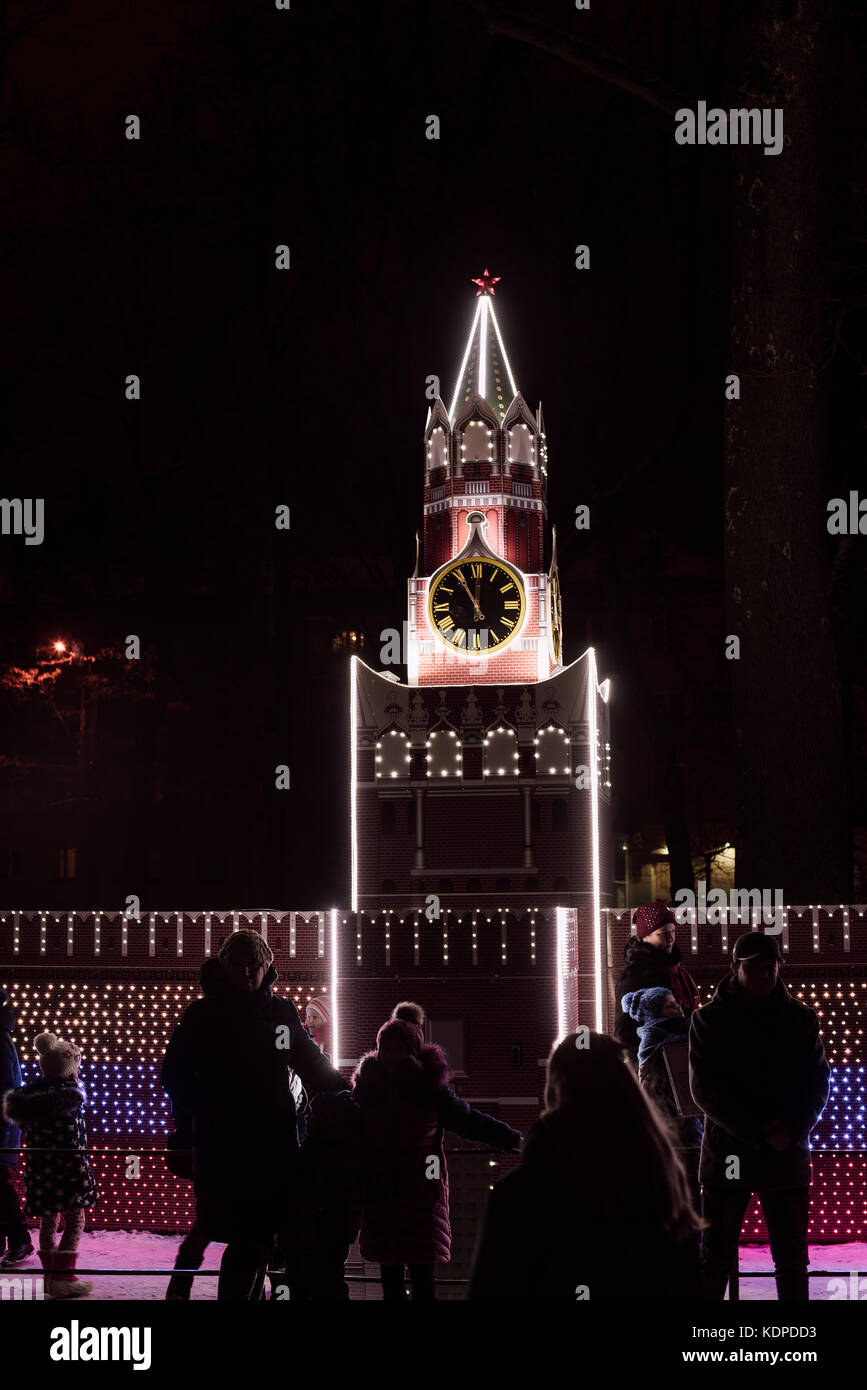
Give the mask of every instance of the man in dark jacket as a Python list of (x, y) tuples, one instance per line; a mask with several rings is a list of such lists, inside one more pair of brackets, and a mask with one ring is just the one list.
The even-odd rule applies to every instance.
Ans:
[(809, 1299), (807, 1234), (811, 1175), (809, 1136), (826, 1104), (830, 1080), (815, 1011), (794, 999), (778, 976), (781, 958), (776, 937), (753, 931), (736, 941), (730, 974), (719, 984), (711, 1002), (693, 1014), (689, 1042), (690, 1083), (694, 1099), (706, 1114), (699, 1170), (704, 1202), (703, 1215), (711, 1223), (704, 1240), (706, 1298), (721, 1299), (737, 1254), (739, 1233), (752, 1192), (758, 1193), (768, 1229), (779, 1300)]
[(695, 982), (683, 964), (680, 951), (676, 944), (676, 920), (670, 906), (660, 900), (637, 907), (633, 915), (634, 934), (625, 947), (626, 966), (615, 985), (616, 1002), (614, 1036), (629, 1049), (633, 1059), (637, 1058), (639, 1044), (636, 1023), (622, 1008), (623, 995), (650, 988), (664, 988), (673, 995), (687, 1019), (698, 1006), (700, 997)]
[(171, 1094), (176, 1122), (192, 1119), (193, 1175), (197, 1204), (196, 1225), (208, 1239), (228, 1242), (221, 1265), (218, 1299), (257, 1298), (275, 1233), (284, 1223), (298, 1156), (296, 1109), (288, 1069), (296, 1071), (308, 1093), (347, 1090), (347, 1082), (324, 1058), (306, 1032), (293, 1002), (271, 994), (277, 977), (271, 950), (258, 932), (240, 930), (224, 941), (218, 958), (205, 961), (201, 973), (203, 997), (189, 1005), (170, 1040), (161, 1072), (162, 1086)]
[[(34, 1251), (23, 1217), (14, 1181), (18, 1169), (20, 1130), (16, 1125), (0, 1116), (0, 1255), (0, 1269), (11, 1269), (23, 1263)], [(0, 1100), (7, 1091), (20, 1088), (23, 1081), (18, 1055), (12, 1038), (16, 1022), (14, 1013), (5, 990), (0, 989)], [(8, 1243), (8, 1247), (4, 1253), (2, 1246)]]

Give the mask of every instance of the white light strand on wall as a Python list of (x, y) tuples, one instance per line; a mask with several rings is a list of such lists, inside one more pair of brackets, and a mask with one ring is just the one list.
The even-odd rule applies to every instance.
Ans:
[(333, 1065), (337, 1069), (340, 1065), (340, 1044), (341, 1040), (339, 1010), (339, 999), (338, 988), (339, 984), (338, 969), (339, 958), (338, 941), (338, 908), (333, 908), (330, 913), (330, 930), (331, 980), (332, 1044)]
[(601, 926), (600, 840), (598, 799), (599, 793), (599, 776), (597, 742), (597, 708), (596, 703), (598, 691), (595, 649), (591, 646), (588, 650), (589, 661), (588, 678), (588, 711), (589, 745), (592, 764), (591, 771), (591, 810), (594, 958), (594, 979), (596, 1031), (601, 1033), (604, 1027), (603, 1004), (603, 956)]
[(357, 785), (358, 771), (357, 758), (358, 720), (357, 699), (358, 657), (352, 656), (350, 664), (350, 821), (351, 871), (351, 909), (357, 912), (358, 904), (358, 854), (357, 831)]

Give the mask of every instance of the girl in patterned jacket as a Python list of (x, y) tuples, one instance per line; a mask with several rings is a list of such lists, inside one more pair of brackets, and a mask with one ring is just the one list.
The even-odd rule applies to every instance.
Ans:
[[(90, 1282), (79, 1280), (74, 1273), (85, 1209), (97, 1203), (95, 1180), (87, 1154), (87, 1136), (82, 1110), (87, 1097), (77, 1078), (82, 1055), (76, 1046), (49, 1032), (43, 1032), (34, 1039), (43, 1077), (6, 1093), (3, 1100), (3, 1115), (26, 1132), (27, 1150), (25, 1215), (40, 1218), (39, 1256), (45, 1273), (45, 1292), (49, 1298), (73, 1298), (86, 1296), (93, 1288)], [(59, 1214), (64, 1223), (59, 1247), (53, 1247)]]

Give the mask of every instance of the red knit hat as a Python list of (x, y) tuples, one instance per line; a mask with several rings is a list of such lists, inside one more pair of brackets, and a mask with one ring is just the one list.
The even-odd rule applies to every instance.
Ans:
[(332, 1016), (330, 1003), (322, 997), (313, 997), (308, 1002), (305, 1008), (313, 1008), (320, 1014), (325, 1022), (329, 1024), (332, 1022)]
[(650, 904), (646, 904), (638, 906), (633, 915), (633, 927), (638, 938), (642, 939), (651, 934), (658, 928), (667, 923), (672, 923), (676, 926), (676, 919), (671, 909), (661, 899)]

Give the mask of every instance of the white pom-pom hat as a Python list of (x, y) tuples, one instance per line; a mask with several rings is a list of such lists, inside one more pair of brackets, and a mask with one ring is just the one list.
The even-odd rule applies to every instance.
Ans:
[(39, 1055), (39, 1061), (44, 1076), (55, 1078), (75, 1075), (81, 1060), (80, 1050), (73, 1044), (50, 1032), (42, 1032), (35, 1038), (34, 1045)]

